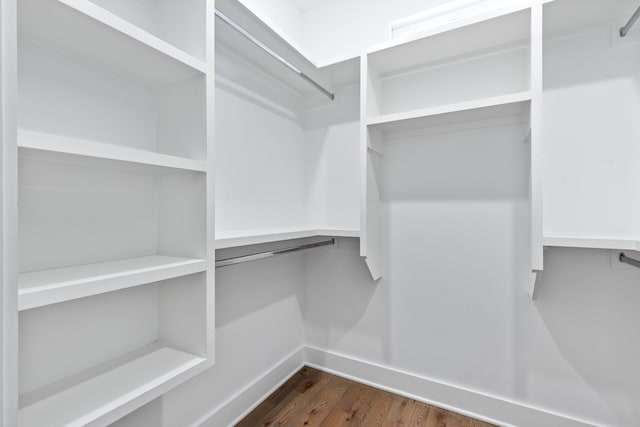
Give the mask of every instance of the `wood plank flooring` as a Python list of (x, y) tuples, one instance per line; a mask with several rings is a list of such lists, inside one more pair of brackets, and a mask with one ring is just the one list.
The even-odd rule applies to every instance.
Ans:
[(374, 388), (345, 379), (308, 367), (304, 367), (280, 387), (253, 411), (235, 426), (240, 427), (273, 427), (278, 426), (299, 427), (341, 427), (345, 426), (392, 427), (492, 427), (489, 424)]

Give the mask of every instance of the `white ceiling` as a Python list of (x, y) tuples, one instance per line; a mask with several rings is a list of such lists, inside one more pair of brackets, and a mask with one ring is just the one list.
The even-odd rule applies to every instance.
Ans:
[(297, 3), (300, 10), (305, 11), (327, 0), (294, 0), (296, 4)]

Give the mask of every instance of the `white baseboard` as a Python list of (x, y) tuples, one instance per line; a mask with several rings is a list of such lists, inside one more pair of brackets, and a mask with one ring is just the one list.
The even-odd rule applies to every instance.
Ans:
[(593, 427), (594, 424), (568, 416), (554, 413), (520, 403), (463, 388), (337, 353), (307, 346), (298, 349), (283, 359), (261, 377), (246, 387), (195, 423), (194, 427), (210, 427), (233, 426), (253, 410), (272, 393), (305, 365), (387, 391), (504, 427)]
[(494, 424), (507, 427), (593, 427), (594, 424), (568, 416), (553, 413), (537, 408), (437, 381), (355, 358), (307, 346), (305, 350), (305, 365), (381, 389)]
[(305, 365), (304, 360), (304, 347), (300, 347), (282, 360), (266, 373), (255, 381), (247, 386), (225, 402), (200, 419), (194, 426), (205, 427), (233, 426), (248, 414), (285, 382)]

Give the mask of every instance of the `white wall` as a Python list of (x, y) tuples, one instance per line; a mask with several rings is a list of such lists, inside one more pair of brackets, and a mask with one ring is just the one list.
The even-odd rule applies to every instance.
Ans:
[(163, 427), (185, 427), (204, 420), (214, 410), (272, 369), (283, 359), (303, 345), (303, 320), (302, 315), (304, 271), (303, 255), (299, 254), (259, 261), (217, 270), (216, 281), (216, 362), (214, 367), (168, 393), (162, 398)]
[[(640, 356), (640, 341), (636, 340), (640, 314), (637, 305), (640, 295), (640, 271), (636, 269), (610, 269), (610, 251), (593, 250), (550, 249), (545, 252), (545, 271), (538, 280), (538, 300), (531, 302), (524, 292), (525, 281), (509, 275), (515, 270), (506, 246), (490, 264), (486, 264), (488, 246), (477, 239), (482, 227), (469, 224), (468, 231), (474, 232), (466, 245), (440, 246), (423, 239), (425, 256), (417, 257), (396, 247), (400, 252), (392, 262), (406, 264), (413, 276), (391, 276), (377, 284), (370, 281), (367, 270), (359, 259), (357, 240), (341, 240), (340, 250), (317, 252), (307, 257), (306, 313), (305, 318), (306, 344), (492, 395), (591, 421), (595, 424), (630, 427), (640, 425), (640, 370), (636, 367)], [(495, 217), (496, 224), (504, 220), (503, 235), (509, 232), (508, 210), (504, 210), (505, 217)]]
[(303, 31), (302, 46), (315, 60), (328, 60), (345, 55), (357, 56), (372, 45), (383, 42), (389, 39), (389, 23), (393, 21), (444, 3), (448, 0), (327, 0), (303, 13)]

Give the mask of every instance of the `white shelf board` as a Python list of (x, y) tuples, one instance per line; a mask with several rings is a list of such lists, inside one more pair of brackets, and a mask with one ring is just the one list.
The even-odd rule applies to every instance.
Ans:
[(530, 19), (529, 6), (526, 2), (518, 1), (506, 7), (434, 28), (403, 39), (394, 40), (374, 46), (368, 51), (369, 65), (375, 73), (382, 76), (419, 66), (444, 62), (451, 60), (457, 60), (468, 55), (486, 54), (488, 51), (527, 45), (530, 38)]
[(430, 128), (477, 121), (488, 120), (501, 117), (522, 116), (528, 113), (531, 99), (531, 91), (517, 93), (446, 105), (391, 114), (370, 117), (366, 119), (367, 126), (374, 126), (385, 133), (389, 133), (409, 130)]
[(321, 236), (334, 237), (360, 237), (360, 230), (348, 229), (303, 228), (284, 228), (282, 229), (264, 229), (216, 232), (216, 249), (221, 249), (244, 246), (273, 242), (295, 239)]
[(22, 273), (18, 276), (18, 310), (26, 310), (47, 305), (136, 286), (205, 271), (207, 267), (207, 261), (203, 259), (193, 259), (154, 255), (113, 261)]
[(124, 406), (153, 394), (152, 398), (164, 391), (163, 385), (176, 380), (183, 374), (206, 361), (206, 359), (187, 353), (166, 347), (162, 347), (154, 351), (62, 391), (19, 410), (18, 423), (20, 427), (63, 426), (82, 426), (90, 423), (107, 424), (100, 421)]
[(160, 86), (183, 78), (198, 72), (206, 73), (206, 63), (190, 55), (108, 11), (87, 0), (19, 0), (19, 32), (21, 36), (53, 48), (64, 51), (101, 66), (152, 86)]
[(49, 134), (20, 129), (18, 129), (18, 146), (21, 148), (45, 151), (55, 153), (76, 155), (100, 159), (122, 161), (146, 165), (202, 172), (207, 172), (208, 165), (206, 161), (196, 160), (158, 153), (111, 144), (102, 143)]
[(621, 239), (601, 237), (579, 237), (573, 236), (545, 235), (543, 239), (544, 246), (551, 247), (581, 248), (602, 249), (627, 250), (640, 251), (640, 241), (629, 239)]

